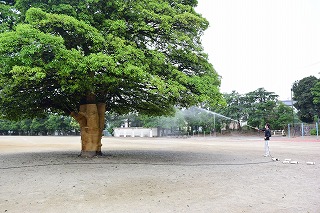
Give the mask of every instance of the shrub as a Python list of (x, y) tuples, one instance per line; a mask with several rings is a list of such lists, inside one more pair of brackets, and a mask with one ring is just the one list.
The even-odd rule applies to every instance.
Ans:
[(311, 129), (310, 132), (311, 135), (317, 135), (317, 130), (315, 129)]

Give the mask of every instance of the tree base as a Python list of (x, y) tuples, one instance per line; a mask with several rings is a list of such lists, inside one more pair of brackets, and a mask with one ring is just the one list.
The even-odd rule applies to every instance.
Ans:
[(80, 152), (79, 157), (83, 157), (90, 158), (99, 156), (103, 156), (102, 152), (100, 151), (81, 151), (81, 154)]

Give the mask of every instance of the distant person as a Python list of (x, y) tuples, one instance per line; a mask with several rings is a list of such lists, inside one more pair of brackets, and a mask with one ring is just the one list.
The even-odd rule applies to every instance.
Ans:
[(256, 130), (260, 131), (264, 131), (265, 148), (265, 153), (264, 157), (266, 157), (270, 156), (269, 142), (271, 135), (270, 124), (268, 123), (266, 123), (265, 128), (261, 129), (256, 128)]

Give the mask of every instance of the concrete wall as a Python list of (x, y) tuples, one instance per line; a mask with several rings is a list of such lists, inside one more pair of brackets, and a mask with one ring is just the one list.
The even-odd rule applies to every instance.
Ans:
[(130, 127), (126, 128), (114, 128), (114, 137), (158, 137), (158, 129), (156, 128), (149, 128), (133, 127)]

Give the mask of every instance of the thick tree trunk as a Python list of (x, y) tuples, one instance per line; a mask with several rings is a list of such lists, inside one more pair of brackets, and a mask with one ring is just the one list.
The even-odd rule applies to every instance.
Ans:
[(87, 104), (81, 105), (78, 113), (74, 112), (71, 113), (71, 116), (77, 120), (80, 125), (81, 137), (81, 141), (82, 147), (80, 156), (85, 157), (92, 157), (102, 155), (101, 148), (102, 144), (101, 143), (102, 135), (104, 127), (105, 119), (105, 110), (106, 104), (102, 103), (96, 104)]

